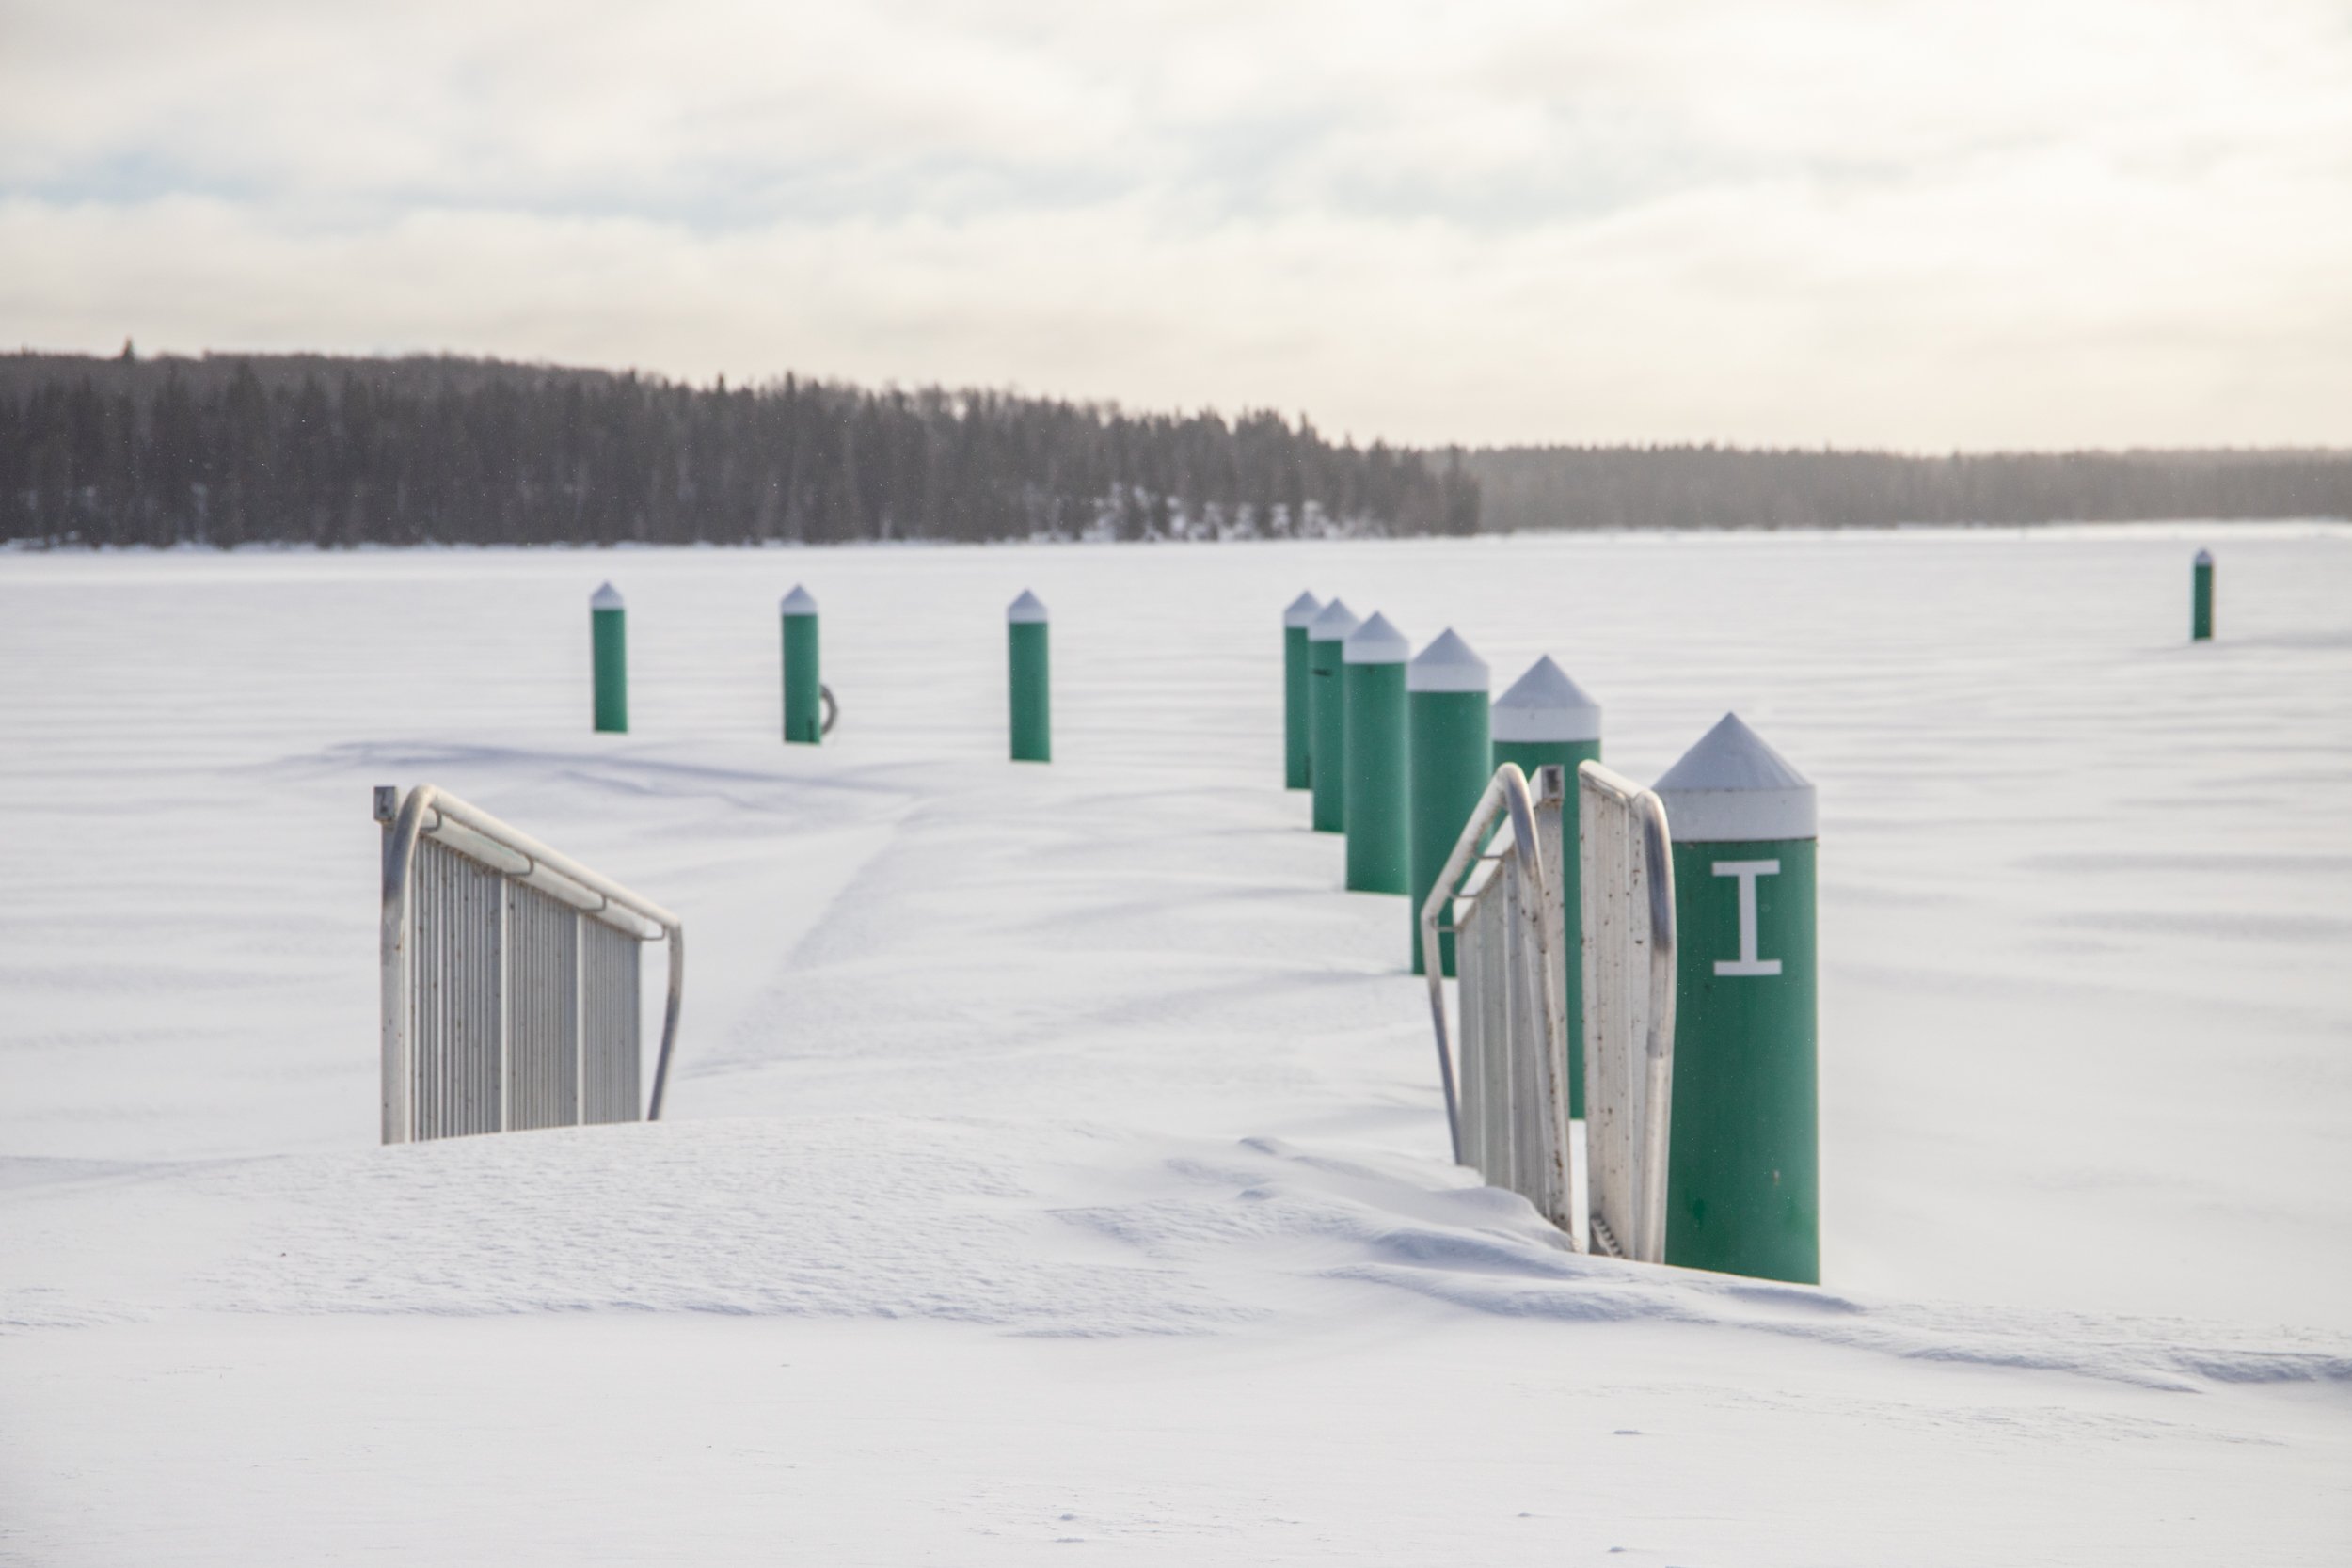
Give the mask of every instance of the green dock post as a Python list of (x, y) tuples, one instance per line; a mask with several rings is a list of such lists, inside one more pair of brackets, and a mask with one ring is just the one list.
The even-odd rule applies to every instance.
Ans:
[(602, 733), (626, 733), (628, 728), (625, 599), (608, 580), (591, 597), (593, 688), (593, 729)]
[(1678, 954), (1669, 1163), (1666, 1262), (1803, 1284), (1820, 1280), (1817, 1070), (1816, 806), (1814, 786), (1734, 715), (1727, 715), (1656, 784), (1672, 836)]
[(1403, 895), (1409, 891), (1409, 839), (1406, 803), (1407, 766), (1406, 665), (1410, 654), (1409, 641), (1377, 611), (1347, 637), (1343, 645), (1346, 868), (1344, 884), (1347, 890)]
[(1283, 611), (1284, 687), (1284, 778), (1286, 790), (1310, 788), (1310, 650), (1308, 627), (1323, 607), (1311, 593), (1302, 592)]
[(784, 708), (784, 740), (788, 743), (819, 744), (822, 735), (818, 609), (815, 599), (803, 586), (797, 585), (781, 602)]
[(1542, 766), (1559, 766), (1564, 771), (1567, 794), (1562, 804), (1561, 864), (1546, 871), (1562, 879), (1565, 923), (1563, 993), (1569, 1065), (1568, 1083), (1571, 1118), (1582, 1118), (1585, 1103), (1581, 938), (1580, 816), (1575, 796), (1578, 765), (1601, 756), (1601, 708), (1548, 655), (1537, 661), (1495, 702), (1491, 716), (1492, 768), (1515, 763), (1532, 782)]
[[(1424, 974), (1420, 915), (1439, 874), (1491, 778), (1487, 667), (1464, 640), (1449, 627), (1408, 664), (1406, 673), (1409, 763), (1410, 874), (1408, 922), (1413, 973)], [(1454, 945), (1452, 932), (1440, 932), (1440, 974), (1454, 975)]]
[(2210, 641), (2213, 636), (2214, 608), (2214, 570), (2213, 558), (2209, 550), (2201, 548), (2193, 560), (2193, 578), (2192, 641)]
[(1343, 641), (1361, 624), (1342, 600), (1334, 598), (1317, 615), (1309, 627), (1310, 666), (1309, 703), (1311, 753), (1311, 827), (1316, 832), (1343, 832), (1345, 829), (1345, 711), (1343, 683)]
[(1026, 589), (1008, 609), (1010, 756), (1012, 761), (1051, 762), (1049, 625), (1046, 606)]

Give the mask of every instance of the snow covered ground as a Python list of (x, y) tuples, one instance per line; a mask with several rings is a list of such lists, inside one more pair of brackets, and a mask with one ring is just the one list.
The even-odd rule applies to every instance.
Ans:
[[(52, 1563), (326, 1561), (1133, 1562), (2341, 1562), (2352, 1558), (2352, 530), (2313, 526), (1128, 547), (0, 558), (0, 1560)], [(1565, 1255), (1523, 1205), (1448, 1166), (1421, 986), (1405, 973), (1405, 901), (1339, 892), (1340, 848), (1279, 785), (1279, 608), (1303, 586), (1384, 610), (1421, 641), (1452, 624), (1508, 679), (1549, 650), (1605, 704), (1611, 762), (1648, 778), (1735, 707), (1820, 786), (1824, 1289), (1801, 1291)], [(377, 1148), (373, 784), (448, 786), (679, 911), (692, 944), (684, 1039), (668, 1123)], [(1057, 762), (1002, 762), (1002, 606), (1026, 585), (1054, 610)], [(821, 752), (776, 744), (776, 595), (803, 578), (818, 596), (843, 729)], [(586, 735), (585, 595), (608, 576), (629, 596), (635, 733)], [(2189, 553), (2219, 554), (2219, 642), (2185, 644)]]

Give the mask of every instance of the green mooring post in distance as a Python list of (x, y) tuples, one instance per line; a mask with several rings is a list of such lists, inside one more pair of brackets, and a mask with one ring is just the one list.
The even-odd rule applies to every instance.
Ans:
[[(1406, 670), (1410, 832), (1409, 940), (1413, 973), (1425, 973), (1419, 914), (1492, 774), (1489, 742), (1489, 669), (1464, 640), (1449, 627), (1410, 662)], [(1454, 936), (1440, 933), (1440, 973), (1450, 977), (1455, 973)]]
[(1582, 1118), (1585, 1103), (1581, 940), (1580, 817), (1576, 796), (1578, 764), (1601, 759), (1601, 708), (1548, 655), (1537, 661), (1494, 703), (1491, 717), (1492, 752), (1490, 769), (1516, 763), (1532, 783), (1542, 766), (1562, 767), (1566, 788), (1561, 835), (1562, 863), (1546, 871), (1562, 879), (1565, 926), (1563, 994), (1569, 1062), (1568, 1083), (1571, 1118)]
[(804, 586), (797, 585), (781, 602), (784, 714), (783, 738), (788, 743), (819, 744), (822, 734), (818, 607)]
[(1346, 868), (1344, 886), (1352, 891), (1404, 895), (1409, 891), (1406, 665), (1410, 654), (1409, 641), (1377, 611), (1348, 636), (1343, 645)]
[(1310, 670), (1309, 699), (1311, 757), (1311, 825), (1316, 832), (1341, 832), (1345, 831), (1345, 715), (1343, 683), (1343, 641), (1360, 624), (1342, 600), (1332, 599), (1309, 626)]
[(1051, 701), (1048, 614), (1045, 605), (1025, 589), (1008, 610), (1010, 758), (1014, 761), (1051, 762)]
[(625, 599), (608, 580), (591, 597), (593, 689), (593, 727), (596, 732), (625, 733), (628, 730)]
[(1287, 789), (1310, 788), (1310, 650), (1308, 627), (1323, 607), (1311, 593), (1302, 592), (1283, 611), (1284, 724), (1284, 784)]
[(1817, 1077), (1816, 805), (1814, 786), (1734, 715), (1727, 715), (1657, 783), (1672, 836), (1678, 951), (1667, 1206), (1666, 1262), (1757, 1277), (1816, 1284), (1820, 1282)]
[(2213, 638), (2214, 608), (2214, 562), (2210, 551), (2201, 548), (2194, 559), (2192, 599), (2192, 641), (2207, 641)]

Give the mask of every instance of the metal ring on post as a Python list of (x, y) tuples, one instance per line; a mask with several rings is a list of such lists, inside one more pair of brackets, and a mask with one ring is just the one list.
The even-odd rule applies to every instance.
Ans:
[(820, 726), (820, 736), (829, 736), (835, 726), (839, 716), (839, 705), (829, 687), (820, 684), (819, 689), (820, 703), (823, 710), (823, 717)]

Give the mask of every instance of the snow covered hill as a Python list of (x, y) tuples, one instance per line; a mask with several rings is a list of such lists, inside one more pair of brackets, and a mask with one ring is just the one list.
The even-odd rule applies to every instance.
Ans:
[[(0, 1561), (1028, 1562), (1055, 1549), (1127, 1561), (2341, 1562), (2352, 1542), (2352, 530), (2235, 528), (1548, 539), (1178, 547), (0, 558)], [(1342, 593), (1425, 640), (1451, 624), (1507, 679), (1549, 651), (1604, 703), (1612, 765), (1646, 779), (1735, 706), (1821, 786), (1824, 1289), (1813, 1291), (1569, 1255), (1523, 1204), (1451, 1168), (1402, 899), (1339, 892), (1340, 849), (1279, 786), (1279, 607), (1301, 587)], [(679, 911), (694, 954), (669, 1122), (376, 1148), (373, 784), (443, 784)], [(1057, 762), (1004, 763), (1001, 611), (1026, 586), (1054, 610)], [(798, 579), (817, 590), (843, 728), (822, 751), (776, 744), (776, 595)], [(607, 576), (629, 595), (636, 733), (588, 736), (584, 598)], [(2221, 556), (2220, 641), (2185, 645), (2187, 555), (2205, 541)]]

